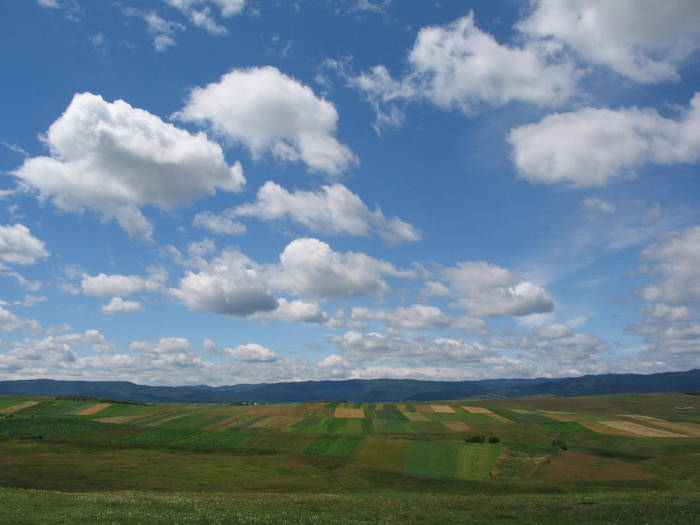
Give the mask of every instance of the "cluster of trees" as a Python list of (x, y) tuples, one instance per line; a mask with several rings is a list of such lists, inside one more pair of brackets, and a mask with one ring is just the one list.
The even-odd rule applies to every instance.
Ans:
[(489, 437), (481, 435), (476, 435), (463, 440), (467, 443), (489, 443), (493, 444), (501, 442), (499, 438), (495, 436), (489, 436)]
[(141, 405), (147, 405), (147, 403), (138, 402), (134, 401), (122, 400), (116, 400), (110, 399), (76, 395), (66, 395), (62, 396), (55, 396), (55, 400), (82, 401), (96, 402), (103, 403), (118, 404)]

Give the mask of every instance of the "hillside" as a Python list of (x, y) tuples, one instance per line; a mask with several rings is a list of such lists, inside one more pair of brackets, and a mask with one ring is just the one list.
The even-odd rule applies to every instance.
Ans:
[(100, 398), (146, 402), (215, 403), (246, 402), (282, 403), (287, 402), (334, 401), (368, 402), (399, 401), (444, 400), (472, 397), (504, 397), (555, 396), (564, 397), (626, 393), (661, 393), (695, 391), (700, 390), (700, 369), (683, 372), (671, 372), (646, 375), (630, 374), (591, 375), (571, 378), (505, 379), (451, 382), (390, 379), (331, 381), (313, 381), (210, 387), (205, 385), (172, 387), (139, 385), (129, 382), (107, 381), (57, 381), (48, 379), (7, 381), (0, 381), (0, 395), (79, 395)]

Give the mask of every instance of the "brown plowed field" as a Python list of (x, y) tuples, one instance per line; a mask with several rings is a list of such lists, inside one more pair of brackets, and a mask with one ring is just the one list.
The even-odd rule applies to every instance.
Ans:
[(451, 414), (455, 413), (454, 408), (453, 410), (450, 406), (444, 405), (430, 405), (433, 411), (433, 412), (443, 414)]
[(539, 480), (570, 482), (592, 480), (598, 481), (633, 480), (640, 480), (653, 479), (653, 476), (640, 465), (610, 458), (604, 458), (568, 451), (563, 451), (552, 459), (550, 464), (545, 464), (539, 471), (535, 478)]
[(250, 426), (250, 428), (275, 429), (282, 429), (292, 425), (301, 420), (302, 418), (294, 416), (269, 416), (262, 420), (255, 423)]
[(442, 424), (449, 429), (456, 432), (466, 431), (470, 429), (469, 425), (463, 422), (455, 421), (443, 421)]
[(115, 417), (110, 417), (98, 419), (95, 419), (95, 421), (110, 423), (117, 424), (128, 424), (132, 422), (143, 418), (143, 416), (113, 416)]

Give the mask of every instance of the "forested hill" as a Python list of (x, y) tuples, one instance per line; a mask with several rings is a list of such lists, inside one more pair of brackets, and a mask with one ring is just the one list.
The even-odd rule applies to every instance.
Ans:
[(331, 381), (313, 381), (209, 387), (205, 385), (173, 387), (140, 385), (118, 381), (60, 381), (45, 379), (32, 380), (0, 381), (0, 395), (69, 395), (143, 402), (252, 402), (273, 403), (319, 401), (341, 401), (364, 402), (440, 400), (476, 397), (577, 396), (601, 394), (634, 393), (700, 392), (700, 369), (683, 372), (671, 372), (646, 375), (630, 374), (590, 375), (572, 378), (504, 379), (453, 382), (392, 379)]

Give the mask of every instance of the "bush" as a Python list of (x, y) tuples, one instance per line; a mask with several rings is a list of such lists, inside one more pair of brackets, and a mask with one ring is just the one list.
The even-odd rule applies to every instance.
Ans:
[(560, 448), (562, 450), (568, 450), (568, 448), (565, 442), (561, 440), (557, 439), (556, 439), (552, 441), (552, 446)]

